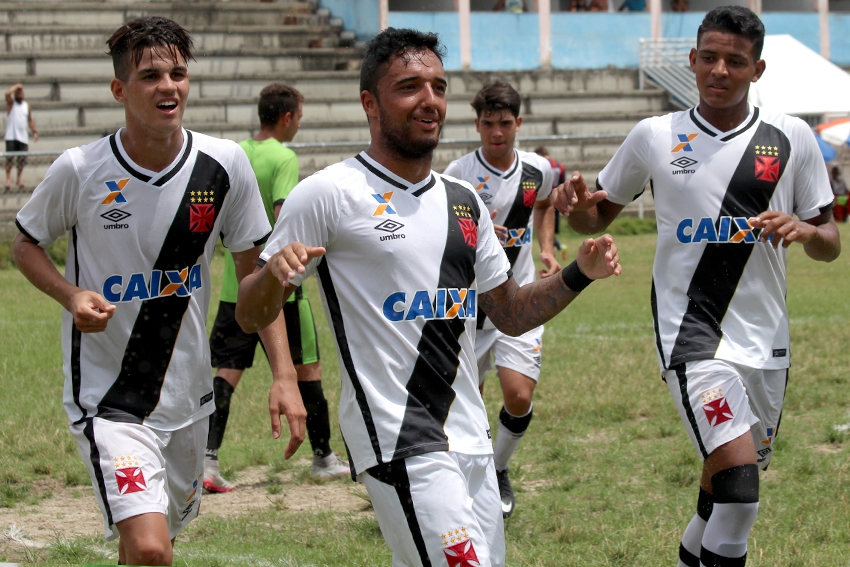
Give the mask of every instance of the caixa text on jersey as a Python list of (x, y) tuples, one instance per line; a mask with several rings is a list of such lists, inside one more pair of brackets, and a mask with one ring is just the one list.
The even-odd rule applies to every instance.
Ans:
[[(383, 303), (383, 314), (390, 321), (396, 322), (405, 321), (412, 321), (421, 316), (424, 320), (461, 318), (466, 319), (476, 319), (476, 290), (466, 288), (439, 288), (433, 293), (426, 290), (419, 290), (411, 294), (401, 291), (390, 294)], [(408, 295), (412, 298), (408, 304)]]
[(127, 276), (117, 274), (107, 277), (102, 287), (102, 295), (108, 302), (128, 302), (134, 299), (145, 300), (172, 295), (184, 297), (189, 295), (194, 291), (203, 287), (201, 265), (197, 264), (189, 268), (185, 268), (181, 270), (152, 270), (149, 274), (141, 273), (134, 273)]
[[(687, 244), (704, 242), (715, 243), (757, 243), (761, 229), (756, 229), (751, 226), (747, 217), (739, 217), (723, 216), (717, 221), (709, 217), (704, 217), (699, 219), (685, 218), (679, 222), (676, 232), (677, 239), (680, 243)], [(772, 236), (768, 240), (772, 240)]]

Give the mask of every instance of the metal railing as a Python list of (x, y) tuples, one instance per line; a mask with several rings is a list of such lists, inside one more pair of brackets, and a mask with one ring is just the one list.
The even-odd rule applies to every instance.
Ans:
[(644, 89), (644, 83), (647, 79), (669, 93), (673, 102), (683, 108), (688, 108), (698, 105), (699, 97), (693, 73), (690, 69), (688, 58), (691, 48), (695, 47), (695, 38), (673, 38), (651, 39), (639, 39), (640, 47), (639, 88)]

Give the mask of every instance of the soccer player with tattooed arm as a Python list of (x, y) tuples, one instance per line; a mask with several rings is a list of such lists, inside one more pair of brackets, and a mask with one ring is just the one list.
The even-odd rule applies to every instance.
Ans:
[(786, 249), (796, 242), (814, 261), (833, 261), (840, 253), (840, 238), (831, 213), (833, 198), (820, 152), (809, 126), (802, 120), (749, 105), (748, 88), (764, 74), (767, 65), (761, 58), (765, 29), (757, 15), (743, 7), (728, 6), (709, 11), (698, 30), (696, 47), (689, 54), (699, 93), (699, 104), (692, 109), (640, 121), (599, 176), (596, 193), (591, 193), (578, 173), (554, 192), (554, 202), (574, 230), (589, 235), (603, 230), (651, 182), (658, 229), (651, 294), (658, 362), (688, 435), (703, 462), (696, 513), (684, 531), (679, 548), (679, 567), (741, 567), (746, 563), (747, 541), (759, 507), (759, 470), (769, 466), (781, 419), (791, 352), (786, 300)]
[(486, 410), (479, 392), (474, 342), (479, 305), (505, 334), (519, 335), (546, 322), (570, 304), (591, 281), (621, 273), (617, 249), (609, 235), (583, 242), (576, 261), (555, 276), (521, 287), (512, 276), (509, 261), (498, 240), (486, 207), (469, 184), (434, 172), (430, 165), (445, 117), (447, 82), (442, 62), (443, 50), (435, 34), (389, 28), (369, 42), (361, 69), (361, 102), (370, 127), (371, 145), (363, 152), (311, 176), (296, 186), (286, 200), (258, 268), (240, 284), (235, 318), (247, 333), (263, 328), (306, 276), (316, 273), (326, 314), (335, 338), (342, 384), (338, 417), (355, 477), (366, 486), (383, 535), (393, 553), (393, 566), (462, 565), (500, 567), (505, 565), (504, 524)]

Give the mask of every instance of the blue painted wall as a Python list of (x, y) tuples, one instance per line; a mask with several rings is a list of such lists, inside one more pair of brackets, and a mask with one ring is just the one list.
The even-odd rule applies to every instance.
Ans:
[[(638, 67), (639, 62), (639, 39), (650, 36), (650, 13), (579, 13), (559, 12), (552, 14), (552, 66), (558, 68)], [(515, 14), (484, 12), (472, 12), (471, 18), (472, 68), (483, 71), (535, 69), (539, 67), (539, 32), (537, 15), (533, 13)], [(389, 25), (395, 27), (407, 27), (438, 33), (447, 49), (445, 64), (447, 70), (460, 70), (460, 44), (458, 16), (453, 12), (389, 12)], [(377, 34), (377, 0), (319, 0), (320, 6), (330, 9), (332, 16), (342, 18), (346, 29), (355, 31), (359, 40), (367, 39)], [(817, 14), (766, 12), (762, 17), (768, 34), (790, 34), (815, 51), (819, 51), (819, 26)], [(831, 13), (830, 18), (831, 60), (838, 65), (850, 66), (850, 14)], [(662, 19), (662, 33), (664, 37), (694, 37), (704, 14), (695, 12), (683, 13), (664, 12)]]

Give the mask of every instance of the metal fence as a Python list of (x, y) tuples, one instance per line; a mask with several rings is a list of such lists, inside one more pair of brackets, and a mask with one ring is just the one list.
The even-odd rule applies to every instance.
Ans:
[(647, 79), (661, 88), (669, 92), (674, 103), (684, 108), (695, 107), (699, 100), (699, 97), (694, 76), (690, 68), (688, 56), (691, 50), (695, 45), (695, 38), (675, 38), (647, 39), (639, 39), (640, 48), (639, 86), (642, 90)]

